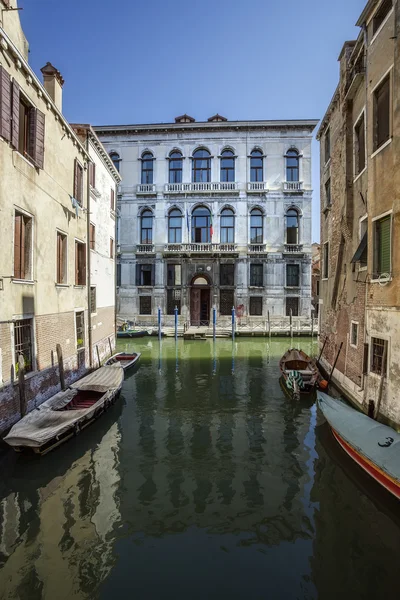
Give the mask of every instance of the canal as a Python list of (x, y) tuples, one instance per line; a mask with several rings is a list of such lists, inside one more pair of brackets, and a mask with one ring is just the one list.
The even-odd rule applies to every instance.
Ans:
[[(0, 599), (37, 599), (146, 598), (203, 599), (297, 599), (378, 598), (391, 597), (398, 588), (398, 558), (400, 554), (399, 503), (354, 466), (336, 445), (312, 398), (295, 403), (287, 399), (279, 385), (278, 360), (290, 344), (288, 339), (220, 340), (188, 341), (168, 339), (143, 338), (118, 347), (143, 352), (139, 367), (126, 378), (120, 399), (105, 415), (80, 435), (43, 458), (8, 453), (2, 455), (0, 487)], [(309, 339), (295, 339), (293, 343), (311, 354), (318, 350)]]

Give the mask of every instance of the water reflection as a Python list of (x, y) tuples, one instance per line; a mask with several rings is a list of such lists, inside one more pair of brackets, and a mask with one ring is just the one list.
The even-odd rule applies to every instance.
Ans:
[[(239, 340), (195, 342), (141, 340), (128, 347), (142, 352), (140, 367), (126, 378), (120, 402), (79, 437), (40, 460), (11, 456), (8, 469), (9, 475), (0, 488), (0, 598), (62, 598), (127, 597), (155, 598), (172, 589), (175, 597), (265, 597), (267, 587), (272, 598), (340, 598), (343, 589), (357, 590), (355, 597), (366, 597), (369, 588), (379, 597), (377, 572), (384, 571), (384, 591), (394, 584), (400, 527), (389, 511), (386, 495), (378, 505), (343, 469), (320, 425), (316, 427), (316, 408), (311, 397), (295, 404), (284, 397), (279, 385), (278, 361), (290, 341)], [(310, 340), (297, 341), (309, 355), (313, 350)]]

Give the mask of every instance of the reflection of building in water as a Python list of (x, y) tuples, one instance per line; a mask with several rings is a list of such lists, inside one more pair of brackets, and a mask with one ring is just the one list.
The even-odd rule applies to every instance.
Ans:
[[(119, 505), (117, 493), (119, 478), (119, 460), (118, 455), (121, 435), (115, 422), (93, 452), (89, 450), (62, 476), (53, 478), (46, 486), (38, 488), (34, 498), (24, 498), (24, 491), (11, 493), (1, 501), (0, 552), (5, 558), (5, 563), (0, 573), (0, 588), (5, 598), (30, 597), (30, 586), (33, 582), (44, 598), (89, 598), (102, 580), (107, 576), (113, 565), (112, 546), (113, 538), (109, 535), (120, 519)], [(26, 512), (30, 512), (30, 519), (26, 519)]]

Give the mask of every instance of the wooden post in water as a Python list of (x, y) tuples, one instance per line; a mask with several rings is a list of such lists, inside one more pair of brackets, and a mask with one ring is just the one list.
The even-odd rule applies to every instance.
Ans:
[(97, 355), (99, 366), (100, 369), (101, 364), (99, 351), (98, 344), (96, 346)]
[(318, 358), (316, 362), (317, 366), (318, 365), (322, 356), (323, 352), (324, 349), (327, 341), (327, 337), (326, 336), (323, 344)]
[(108, 337), (109, 346), (110, 350), (110, 355), (111, 357), (113, 353), (112, 349), (112, 345), (110, 339), (110, 337)]
[(19, 385), (20, 407), (20, 412), (22, 418), (26, 415), (26, 406), (25, 383), (25, 362), (23, 354), (19, 354), (18, 361), (18, 377)]
[(341, 342), (339, 349), (334, 362), (333, 367), (330, 374), (328, 379), (328, 383), (329, 383), (331, 379), (340, 353), (343, 345), (343, 342)]
[(271, 338), (271, 329), (270, 316), (270, 312), (269, 309), (267, 314), (268, 316), (268, 326), (269, 338)]
[(382, 355), (381, 377), (379, 387), (378, 398), (375, 410), (374, 419), (377, 419), (379, 413), (383, 392), (383, 386), (386, 372), (386, 368), (387, 350), (388, 343), (386, 340), (384, 343), (383, 357)]
[(63, 357), (61, 345), (58, 342), (56, 345), (57, 358), (58, 360), (59, 374), (60, 380), (61, 390), (65, 390), (66, 388), (65, 383), (64, 368), (63, 361)]
[(311, 310), (311, 335), (313, 341), (314, 329), (314, 310)]

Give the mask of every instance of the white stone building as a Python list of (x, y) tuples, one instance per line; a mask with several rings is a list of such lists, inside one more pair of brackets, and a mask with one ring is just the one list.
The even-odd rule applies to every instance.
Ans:
[(204, 122), (198, 122), (184, 114), (173, 123), (146, 125), (100, 126), (94, 128), (123, 177), (119, 195), (117, 310), (120, 317), (153, 324), (159, 306), (165, 315), (173, 315), (175, 305), (185, 321), (195, 324), (207, 324), (211, 321), (212, 307), (216, 306), (218, 315), (230, 315), (233, 305), (239, 316), (253, 317), (255, 323), (269, 315), (311, 316), (311, 137), (318, 120), (268, 121), (229, 121), (218, 114)]

